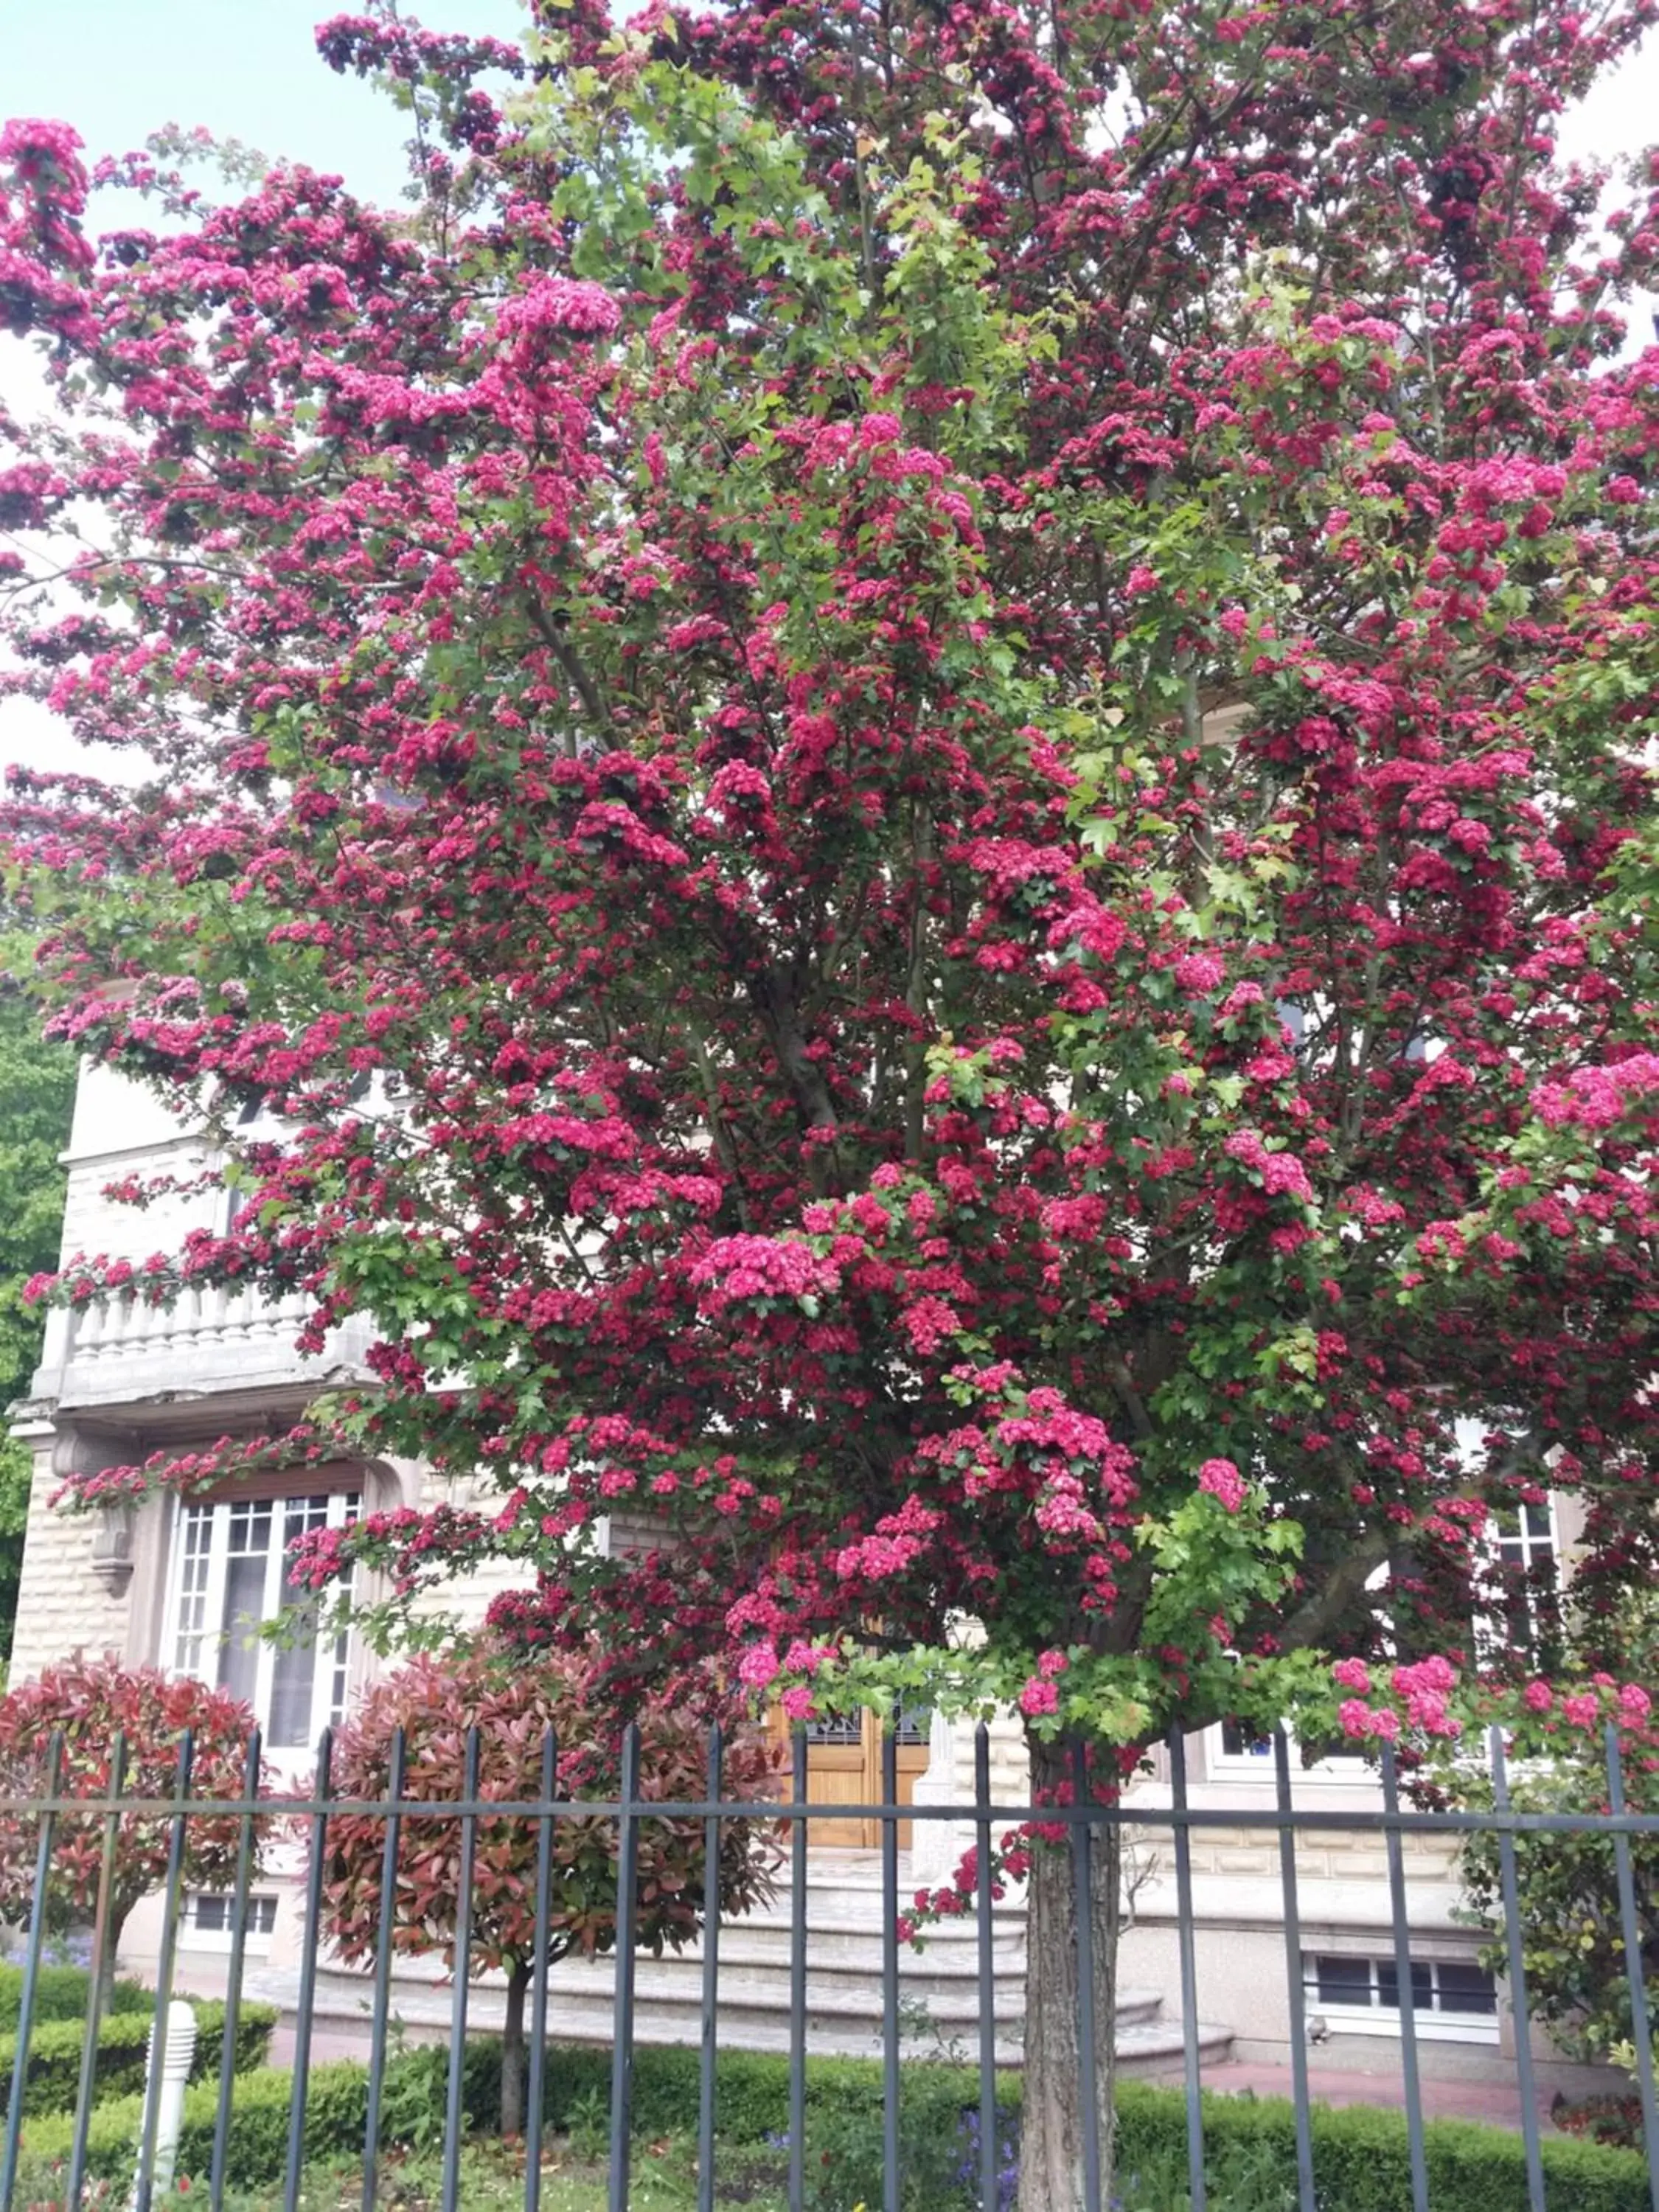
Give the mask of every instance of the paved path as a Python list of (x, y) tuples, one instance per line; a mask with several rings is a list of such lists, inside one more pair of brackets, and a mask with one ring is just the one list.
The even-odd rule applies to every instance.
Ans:
[[(1521, 2100), (1516, 2084), (1455, 2079), (1423, 2079), (1421, 2086), (1423, 2110), (1427, 2118), (1462, 2118), (1519, 2130), (1521, 2124)], [(1402, 2110), (1405, 2094), (1398, 2072), (1363, 2073), (1313, 2064), (1309, 2070), (1310, 2092), (1315, 2100), (1337, 2106), (1367, 2105)], [(1204, 2086), (1215, 2090), (1289, 2099), (1292, 2090), (1290, 2066), (1231, 2059), (1203, 2069)], [(1540, 2122), (1546, 2132), (1553, 2132), (1549, 2112), (1550, 2092), (1540, 2091), (1537, 2099)]]

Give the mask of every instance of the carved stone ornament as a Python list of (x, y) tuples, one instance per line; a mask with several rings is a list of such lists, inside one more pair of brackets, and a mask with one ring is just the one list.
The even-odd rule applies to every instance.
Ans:
[[(95, 1507), (92, 1517), (90, 1570), (94, 1577), (115, 1598), (124, 1595), (132, 1577), (137, 1507), (131, 1499), (112, 1499)], [(54, 1442), (52, 1461), (53, 1473), (61, 1479), (94, 1473), (105, 1467), (120, 1464), (131, 1455), (131, 1440), (71, 1425), (61, 1428)]]
[(90, 1567), (93, 1576), (114, 1597), (124, 1595), (133, 1573), (133, 1549), (137, 1513), (131, 1501), (119, 1500), (100, 1505), (94, 1510)]

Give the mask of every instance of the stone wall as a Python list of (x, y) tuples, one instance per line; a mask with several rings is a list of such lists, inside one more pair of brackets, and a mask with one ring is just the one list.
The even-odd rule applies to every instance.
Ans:
[(53, 1510), (48, 1502), (63, 1480), (52, 1466), (52, 1434), (37, 1430), (23, 1437), (33, 1445), (35, 1457), (10, 1672), (19, 1680), (79, 1649), (97, 1656), (112, 1650), (125, 1653), (128, 1640), (129, 1595), (116, 1595), (91, 1573), (93, 1525), (89, 1518)]

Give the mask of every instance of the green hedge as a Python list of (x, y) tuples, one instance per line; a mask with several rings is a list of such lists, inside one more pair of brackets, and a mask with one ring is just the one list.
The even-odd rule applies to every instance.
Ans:
[[(261, 2070), (238, 2080), (228, 2132), (227, 2179), (231, 2189), (257, 2192), (282, 2179), (286, 2154), (292, 2076), (286, 2071)], [(367, 2110), (367, 2069), (359, 2062), (343, 2061), (313, 2066), (308, 2076), (306, 2100), (307, 2159), (354, 2158), (362, 2150)], [(447, 2052), (439, 2047), (401, 2052), (388, 2063), (383, 2097), (386, 2141), (428, 2148), (442, 2136)], [(91, 2116), (88, 2142), (89, 2172), (117, 2182), (131, 2178), (142, 2123), (142, 2099), (136, 2095), (97, 2106)], [(208, 2081), (185, 2092), (178, 2171), (199, 2180), (209, 2172), (217, 2104), (216, 2085)], [(499, 2083), (499, 2045), (482, 2042), (468, 2047), (464, 2104), (469, 2125), (483, 2130), (494, 2124)], [(71, 2116), (59, 2112), (26, 2121), (21, 2149), (33, 2167), (51, 2166), (67, 2159), (71, 2140)]]
[[(87, 1969), (71, 1965), (40, 1967), (36, 1978), (33, 2014), (36, 2024), (50, 2021), (85, 2020), (91, 1980)], [(23, 1976), (21, 1967), (0, 1964), (0, 2033), (15, 2032), (20, 2012)], [(137, 1983), (120, 1979), (113, 1984), (108, 2009), (112, 2014), (150, 2011), (154, 1995)]]
[[(23, 2110), (31, 2115), (64, 2112), (73, 2109), (78, 2091), (83, 2031), (82, 2018), (45, 2018), (32, 2030)], [(100, 2104), (143, 2091), (154, 2001), (149, 1996), (144, 2009), (113, 2012), (100, 2024), (94, 2098)], [(236, 2071), (247, 2075), (265, 2064), (278, 2014), (276, 2008), (245, 2002), (240, 2012), (236, 2040)], [(226, 2008), (221, 2001), (196, 2001), (198, 2034), (191, 2081), (217, 2082)], [(0, 2035), (0, 2083), (9, 2082), (15, 2059), (15, 2035)]]
[[(1400, 2112), (1365, 2105), (1339, 2108), (1315, 2106), (1311, 2124), (1316, 2180), (1321, 2200), (1335, 2212), (1412, 2212), (1407, 2126)], [(1438, 2119), (1425, 2125), (1430, 2200), (1438, 2212), (1526, 2212), (1528, 2199), (1523, 2142), (1518, 2132), (1471, 2122)], [(1553, 2212), (1651, 2212), (1644, 2158), (1568, 2137), (1550, 2137), (1542, 2145), (1547, 2200)], [(1293, 2108), (1288, 2100), (1211, 2094), (1204, 2098), (1206, 2154), (1218, 2159), (1249, 2150), (1273, 2153), (1288, 2181), (1294, 2179), (1296, 2151)], [(1181, 2094), (1126, 2081), (1118, 2095), (1120, 2171), (1127, 2176), (1138, 2160), (1185, 2157), (1185, 2105)]]
[[(830, 2060), (808, 2065), (808, 2133), (811, 2202), (826, 2207), (880, 2201), (881, 2070), (875, 2063)], [(1316, 2181), (1328, 2212), (1412, 2212), (1404, 2118), (1380, 2107), (1318, 2108), (1311, 2121)], [(907, 2202), (934, 2212), (972, 2203), (954, 2178), (963, 2157), (963, 2115), (977, 2106), (977, 2077), (968, 2069), (908, 2063), (903, 2075)], [(1438, 2212), (1527, 2212), (1523, 2148), (1518, 2134), (1469, 2122), (1437, 2121), (1425, 2127), (1431, 2199)], [(1630, 2154), (1565, 2137), (1545, 2142), (1544, 2161), (1551, 2212), (1650, 2212), (1644, 2160)], [(722, 2052), (718, 2079), (720, 2142), (731, 2154), (785, 2132), (788, 2111), (787, 2061), (768, 2054)], [(262, 2070), (238, 2082), (229, 2137), (232, 2186), (258, 2191), (280, 2179), (285, 2151), (290, 2076)], [(1207, 2094), (1205, 2101), (1207, 2150), (1222, 2172), (1237, 2159), (1271, 2164), (1294, 2182), (1293, 2112), (1286, 2101)], [(1143, 2166), (1176, 2174), (1184, 2169), (1185, 2107), (1181, 2093), (1127, 2081), (1119, 2092), (1119, 2163), (1126, 2179)], [(388, 2064), (384, 2095), (386, 2140), (429, 2148), (441, 2130), (446, 2052), (430, 2046), (399, 2053)], [(692, 2051), (640, 2049), (635, 2057), (634, 2119), (641, 2136), (687, 2134), (696, 2127), (698, 2061)], [(366, 2109), (366, 2069), (343, 2061), (312, 2069), (307, 2101), (307, 2157), (351, 2158), (361, 2149)], [(555, 2046), (548, 2051), (546, 2124), (556, 2130), (609, 2095), (611, 2054), (599, 2047)], [(130, 2172), (141, 2111), (137, 2099), (102, 2106), (92, 2116), (91, 2170), (118, 2180)], [(485, 2039), (469, 2046), (464, 2102), (471, 2125), (487, 2130), (495, 2120), (499, 2046)], [(179, 2171), (200, 2178), (210, 2161), (216, 2095), (210, 2082), (187, 2093)], [(23, 2146), (31, 2160), (50, 2165), (68, 2153), (70, 2120), (58, 2113), (29, 2120)], [(1018, 2108), (1018, 2076), (1000, 2079), (1004, 2106)]]

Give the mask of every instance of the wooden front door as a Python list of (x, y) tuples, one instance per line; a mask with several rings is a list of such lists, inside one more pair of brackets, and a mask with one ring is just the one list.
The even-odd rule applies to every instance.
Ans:
[[(882, 1726), (875, 1712), (841, 1717), (810, 1723), (807, 1727), (807, 1799), (816, 1804), (878, 1804), (882, 1796)], [(929, 1717), (906, 1713), (899, 1720), (896, 1764), (898, 1803), (910, 1803), (917, 1778), (928, 1764)], [(808, 1848), (874, 1849), (880, 1844), (880, 1820), (851, 1814), (814, 1818), (807, 1826)], [(787, 1720), (779, 1712), (775, 1720), (787, 1755), (789, 1732)], [(908, 1846), (913, 1824), (901, 1821), (898, 1834), (901, 1849)]]

